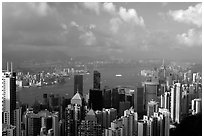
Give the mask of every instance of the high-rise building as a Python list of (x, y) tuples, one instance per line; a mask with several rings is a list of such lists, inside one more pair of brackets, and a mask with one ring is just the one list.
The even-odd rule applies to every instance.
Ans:
[(103, 121), (103, 115), (102, 111), (96, 110), (98, 111), (95, 111), (96, 116), (97, 120), (97, 123), (101, 125), (102, 127)]
[(119, 102), (119, 116), (122, 116), (125, 110), (126, 110), (130, 108), (130, 102), (128, 101), (121, 101), (123, 102)]
[(27, 112), (25, 115), (25, 124), (26, 136), (36, 136), (40, 135), (41, 125), (41, 119), (39, 115), (37, 114), (32, 113), (34, 112)]
[(72, 98), (71, 101), (72, 106), (73, 105), (78, 104), (76, 105), (82, 106), (82, 98), (81, 94), (77, 92)]
[(105, 88), (103, 91), (103, 107), (106, 108), (111, 108), (111, 89)]
[(14, 71), (13, 73), (12, 64), (11, 62), (11, 71), (9, 71), (8, 67), (8, 63), (7, 66), (7, 71), (3, 71), (2, 74), (2, 116), (3, 124), (14, 125), (14, 112), (16, 108), (16, 74)]
[(158, 121), (160, 121), (159, 127), (161, 128), (159, 128), (160, 136), (169, 136), (170, 134), (170, 111), (169, 113), (168, 109), (165, 109), (159, 108), (159, 117)]
[(77, 92), (73, 97), (71, 100), (71, 104), (69, 105), (68, 106), (65, 111), (65, 135), (70, 136), (77, 136), (78, 134), (78, 128), (80, 124), (82, 119), (83, 119), (83, 113), (86, 112), (82, 109), (84, 108), (83, 103), (83, 98), (82, 98), (80, 93), (77, 90)]
[(74, 75), (74, 94), (78, 93), (76, 92), (78, 91), (83, 97), (83, 75)]
[(145, 121), (141, 120), (139, 120), (138, 123), (138, 136), (145, 136), (146, 134), (146, 126)]
[(99, 72), (95, 70), (94, 69), (93, 80), (93, 89), (100, 89), (100, 83), (101, 79), (100, 76), (101, 78), (100, 72)]
[(134, 108), (135, 112), (137, 112), (140, 116), (144, 111), (144, 88), (142, 87), (137, 87), (134, 93)]
[(97, 118), (95, 112), (94, 113), (93, 109), (90, 109), (88, 113), (87, 113), (84, 121), (83, 119), (79, 127), (78, 135), (81, 136), (101, 136), (102, 134), (102, 128), (101, 124), (98, 124), (97, 122)]
[(48, 132), (48, 136), (54, 136), (54, 130), (53, 129), (49, 129)]
[(74, 107), (70, 105), (69, 104), (65, 111), (65, 135), (68, 136), (74, 136), (74, 131), (75, 133), (74, 128), (75, 128), (74, 125)]
[(12, 125), (4, 124), (2, 124), (2, 136), (16, 136), (16, 127)]
[(59, 136), (65, 136), (65, 120), (63, 119), (59, 121)]
[(103, 100), (102, 91), (100, 90), (95, 90), (97, 89), (91, 90), (90, 88), (89, 95), (89, 107), (91, 107), (94, 111), (98, 110), (102, 110), (103, 106)]
[(56, 112), (52, 114), (52, 121), (53, 123), (52, 122), (53, 135), (55, 136), (59, 136), (59, 116), (58, 112)]
[(43, 107), (44, 109), (48, 109), (49, 107), (48, 95), (45, 93), (43, 95)]
[(202, 112), (202, 103), (201, 99), (193, 99), (192, 102), (191, 106), (192, 104), (192, 109), (191, 107), (192, 110), (192, 114), (194, 114), (192, 115), (197, 114)]
[(180, 123), (181, 119), (181, 83), (177, 83), (175, 84), (176, 86), (176, 106), (175, 104), (176, 108), (176, 112), (175, 121), (178, 123)]
[(22, 118), (21, 120), (22, 115), (21, 117), (22, 107), (20, 107), (14, 110), (14, 116), (15, 120), (14, 123), (16, 127), (16, 136), (21, 136), (21, 124)]
[(190, 101), (189, 100), (189, 95), (187, 91), (185, 89), (183, 92), (182, 90), (181, 103), (181, 115), (182, 119), (188, 116), (189, 110)]
[(154, 115), (154, 112), (158, 112), (158, 103), (154, 101), (150, 101), (149, 103), (148, 101), (147, 112), (147, 116), (150, 117)]
[(155, 82), (146, 82), (144, 83), (144, 87), (145, 101), (145, 110), (147, 110), (147, 106), (149, 101), (153, 100), (157, 102), (159, 102), (157, 97), (160, 95), (158, 95), (159, 83)]
[(118, 88), (113, 88), (111, 92), (112, 92), (111, 95), (111, 107), (116, 109), (119, 110), (119, 92), (118, 94), (119, 90)]
[(107, 127), (105, 130), (105, 136), (130, 136), (137, 135), (138, 131), (137, 133), (137, 121), (138, 119), (137, 112), (133, 112), (135, 111), (131, 108), (129, 109), (124, 111), (124, 115), (117, 119), (113, 119), (115, 120), (111, 121), (111, 124), (108, 129)]
[(165, 104), (164, 102), (164, 108), (169, 110), (170, 112), (170, 99), (171, 101), (170, 96), (170, 92), (165, 92), (164, 95), (164, 100)]

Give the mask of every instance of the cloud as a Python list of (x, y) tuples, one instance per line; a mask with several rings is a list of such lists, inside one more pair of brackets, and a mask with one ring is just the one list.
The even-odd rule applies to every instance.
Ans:
[[(70, 24), (72, 27), (76, 27), (78, 32), (75, 32), (79, 35), (76, 36), (78, 39), (83, 41), (83, 45), (84, 44), (88, 46), (90, 46), (96, 43), (96, 37), (92, 31), (91, 30), (95, 29), (96, 25), (95, 24), (91, 24), (87, 26), (80, 25), (74, 21), (71, 21)], [(70, 35), (72, 35), (71, 33)]]
[(172, 17), (173, 17), (174, 20), (178, 22), (190, 24), (193, 24), (199, 27), (203, 26), (202, 25), (202, 3), (200, 3), (194, 6), (195, 7), (191, 6), (187, 8), (189, 9), (183, 10), (179, 10), (171, 11), (171, 10), (167, 13)]
[(74, 21), (72, 21), (71, 20), (70, 25), (75, 27), (79, 27), (79, 25)]
[(89, 27), (90, 31), (91, 29), (95, 29), (96, 27), (96, 25), (94, 24), (90, 24)]
[(132, 22), (137, 25), (144, 26), (145, 26), (144, 23), (143, 17), (137, 15), (137, 13), (135, 9), (127, 9), (123, 7), (120, 7), (119, 11), (119, 15), (123, 21), (128, 22)]
[(84, 7), (95, 12), (96, 12), (97, 15), (101, 14), (100, 13), (100, 7), (99, 3), (95, 2), (84, 2), (83, 5)]
[(109, 13), (114, 14), (116, 10), (116, 6), (112, 3), (104, 3), (103, 6), (104, 10), (108, 12)]
[(189, 29), (187, 33), (180, 34), (179, 33), (176, 37), (179, 43), (185, 45), (189, 47), (197, 46), (201, 46), (202, 44), (202, 33), (199, 31), (194, 30), (196, 29)]
[(50, 8), (47, 3), (44, 2), (40, 3), (36, 3), (32, 2), (34, 3), (27, 3), (30, 8), (39, 15), (42, 16), (46, 16), (51, 9)]
[(110, 21), (110, 30), (114, 33), (116, 34), (118, 32), (119, 28), (122, 23), (122, 22), (120, 18), (112, 18)]
[(162, 7), (164, 7), (168, 5), (168, 2), (162, 2), (161, 5), (162, 3)]
[(94, 32), (89, 31), (85, 33), (81, 35), (80, 35), (79, 39), (82, 39), (85, 43), (85, 45), (90, 46), (96, 43), (96, 38), (94, 34), (92, 33)]
[(2, 10), (3, 14), (2, 19), (2, 47), (9, 49), (9, 44), (13, 48), (14, 48), (18, 45), (27, 45), (28, 47), (32, 47), (40, 46), (38, 47), (47, 46), (51, 46), (62, 45), (62, 43), (58, 37), (59, 37), (62, 32), (65, 28), (65, 24), (63, 25), (58, 19), (58, 15), (55, 10), (55, 9), (51, 7), (46, 3), (4, 3)]

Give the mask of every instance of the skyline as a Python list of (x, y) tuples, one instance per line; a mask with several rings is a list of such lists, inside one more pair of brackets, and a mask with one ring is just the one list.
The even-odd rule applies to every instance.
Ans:
[(58, 57), (63, 55), (72, 56), (90, 56), (94, 57), (99, 56), (114, 56), (124, 58), (140, 59), (161, 58), (183, 60), (202, 60), (202, 8), (201, 10), (202, 3), (192, 2), (187, 3), (182, 2), (172, 3), (150, 2), (146, 3), (138, 2), (117, 3), (119, 2), (109, 3), (81, 3), (83, 2), (75, 3), (71, 2), (65, 3), (56, 2), (46, 3), (8, 3), (4, 2), (2, 5), (2, 50), (3, 60), (6, 60), (9, 56), (11, 59), (28, 58), (30, 54), (35, 58), (47, 55), (57, 59)]

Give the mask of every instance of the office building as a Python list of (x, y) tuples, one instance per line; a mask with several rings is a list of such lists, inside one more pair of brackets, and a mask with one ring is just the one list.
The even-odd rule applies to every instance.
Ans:
[(49, 129), (48, 131), (48, 135), (46, 136), (54, 136), (54, 130), (53, 129)]
[(175, 83), (171, 89), (171, 117), (173, 122), (175, 122), (179, 123), (181, 119), (181, 83)]
[(107, 88), (104, 88), (103, 93), (103, 107), (106, 108), (111, 108), (111, 89)]
[(130, 102), (128, 101), (121, 101), (123, 102), (119, 102), (119, 114), (117, 115), (122, 116), (123, 115), (124, 111), (130, 108), (131, 106), (130, 107)]
[(59, 136), (65, 136), (65, 120), (63, 119), (59, 121)]
[(193, 116), (195, 114), (197, 114), (202, 112), (202, 103), (201, 99), (193, 99), (191, 105), (193, 106), (191, 108)]
[(59, 133), (59, 116), (58, 112), (56, 112), (52, 114), (52, 123), (53, 135), (56, 136), (60, 136)]
[(14, 71), (13, 73), (12, 64), (11, 62), (11, 71), (9, 71), (8, 66), (8, 62), (7, 64), (7, 70), (2, 72), (2, 116), (3, 124), (14, 125), (14, 112), (16, 108), (16, 74)]
[(145, 136), (146, 134), (146, 122), (142, 120), (139, 120), (138, 123), (138, 136)]
[(97, 123), (101, 125), (102, 127), (103, 121), (103, 115), (102, 111), (96, 110), (95, 112), (97, 120)]
[(144, 88), (142, 87), (137, 87), (134, 93), (134, 111), (138, 113), (140, 116), (144, 111)]
[(48, 94), (44, 93), (46, 94), (43, 94), (43, 108), (45, 109), (49, 109), (49, 105)]
[(72, 97), (71, 102), (71, 104), (73, 105), (77, 104), (76, 105), (82, 106), (82, 97), (80, 93), (78, 92)]
[(12, 125), (4, 124), (2, 124), (2, 136), (16, 136), (16, 127)]
[(74, 75), (74, 94), (78, 93), (76, 92), (78, 91), (83, 97), (83, 75)]
[(144, 82), (144, 88), (145, 102), (145, 110), (147, 110), (147, 106), (149, 101), (153, 100), (157, 102), (159, 102), (157, 96), (160, 96), (158, 95), (159, 83), (155, 82)]
[(21, 120), (22, 114), (21, 115), (22, 109), (22, 107), (20, 107), (14, 110), (14, 122), (16, 129), (16, 136), (21, 136), (21, 126), (22, 118)]
[(97, 70), (94, 70), (93, 79), (93, 89), (99, 89), (100, 91), (100, 87), (101, 77), (100, 72), (96, 71)]
[(122, 115), (121, 117), (117, 119), (115, 118), (112, 122), (111, 120), (111, 125), (107, 128), (105, 130), (105, 136), (131, 136), (136, 135), (138, 134), (137, 129), (138, 128), (137, 125), (138, 117), (137, 112), (133, 112), (135, 111), (131, 108), (129, 109), (124, 111), (123, 117)]
[(175, 109), (176, 107), (175, 111), (176, 112), (175, 115), (176, 113), (175, 117), (175, 121), (178, 123), (180, 123), (181, 119), (181, 83), (177, 83), (175, 84), (176, 86), (176, 90), (175, 88), (176, 92), (176, 102), (175, 107), (176, 105)]
[(171, 105), (171, 112), (170, 110), (171, 114), (171, 118), (173, 122), (175, 122), (175, 118), (176, 110), (175, 112), (176, 107), (175, 109), (176, 105), (175, 107), (176, 101), (176, 96), (175, 89), (175, 85), (173, 85), (171, 89), (171, 103), (170, 101)]
[(71, 100), (71, 104), (67, 106), (67, 108), (65, 110), (65, 135), (70, 136), (77, 136), (78, 134), (78, 126), (80, 125), (81, 121), (83, 118), (83, 113), (86, 111), (83, 111), (83, 100), (80, 93), (77, 90), (77, 92), (73, 97)]
[(147, 111), (147, 116), (150, 117), (154, 115), (154, 112), (158, 112), (158, 103), (152, 100), (153, 101), (148, 102)]
[(32, 113), (34, 112), (26, 112), (25, 117), (25, 124), (26, 136), (36, 136), (40, 135), (41, 127), (41, 119), (39, 115), (37, 114)]
[(118, 88), (113, 88), (111, 92), (112, 92), (111, 95), (111, 107), (116, 109), (119, 110), (119, 92), (118, 94), (119, 90)]
[(81, 136), (102, 136), (102, 128), (101, 124), (98, 124), (97, 122), (97, 118), (95, 113), (93, 109), (90, 109), (86, 115), (85, 120), (82, 120), (82, 121), (79, 127), (78, 135)]
[(74, 136), (75, 134), (74, 128), (75, 130), (74, 123), (74, 107), (70, 105), (68, 105), (68, 106), (65, 110), (65, 135), (68, 136)]
[(189, 95), (187, 91), (188, 90), (186, 90), (182, 91), (181, 95), (182, 93), (181, 100), (181, 117), (182, 119), (188, 116), (189, 110), (190, 101), (189, 100)]
[(98, 110), (102, 110), (103, 106), (103, 100), (102, 91), (100, 90), (95, 90), (97, 89), (91, 90), (90, 88), (89, 95), (89, 107), (91, 107), (94, 111)]
[(159, 127), (160, 129), (159, 130), (160, 136), (169, 136), (170, 134), (170, 112), (167, 110), (169, 109), (159, 108), (159, 117), (158, 122), (159, 120), (158, 124), (159, 122)]

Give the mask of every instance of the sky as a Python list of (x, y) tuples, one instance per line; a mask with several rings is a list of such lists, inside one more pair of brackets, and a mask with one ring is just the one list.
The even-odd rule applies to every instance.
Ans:
[(76, 3), (67, 2), (59, 3), (4, 3), (2, 5), (2, 50), (3, 60), (10, 59), (24, 58), (25, 59), (31, 57), (35, 59), (41, 56), (45, 56), (57, 58), (63, 55), (74, 56), (91, 56), (89, 57), (104, 56), (110, 57), (112, 56), (124, 58), (139, 59), (144, 59), (159, 58), (184, 60), (182, 59), (197, 60), (202, 60), (202, 4), (192, 2), (174, 3), (158, 2), (152, 3), (148, 2), (142, 3), (137, 2), (109, 3), (80, 2)]

